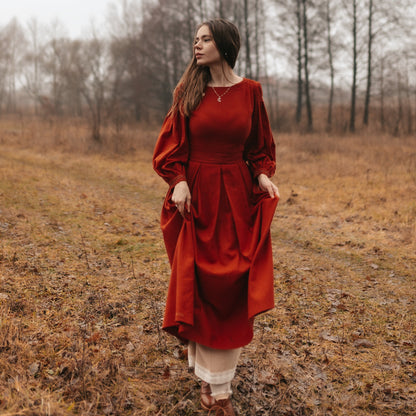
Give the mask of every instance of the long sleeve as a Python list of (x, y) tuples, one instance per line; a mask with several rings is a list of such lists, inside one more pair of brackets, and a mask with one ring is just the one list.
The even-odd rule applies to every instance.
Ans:
[(179, 114), (175, 115), (168, 114), (163, 122), (159, 136), (154, 150), (153, 159), (153, 169), (172, 187), (182, 180), (186, 180), (185, 171), (185, 165), (188, 160), (189, 148), (187, 119)]
[(252, 119), (252, 125), (250, 134), (245, 144), (244, 158), (247, 162), (253, 177), (257, 177), (259, 174), (263, 173), (270, 177), (274, 175), (276, 168), (276, 162), (275, 145), (268, 117), (263, 98), (262, 89), (260, 84), (256, 83), (253, 94), (254, 104)]

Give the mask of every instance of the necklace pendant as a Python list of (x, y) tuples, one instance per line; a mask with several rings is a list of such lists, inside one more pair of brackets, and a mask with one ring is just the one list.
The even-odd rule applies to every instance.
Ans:
[(222, 100), (221, 101), (221, 97), (218, 97), (217, 100), (220, 104)]

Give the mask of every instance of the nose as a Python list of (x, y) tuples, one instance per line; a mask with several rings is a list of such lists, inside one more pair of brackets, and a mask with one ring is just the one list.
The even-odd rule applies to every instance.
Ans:
[(199, 41), (195, 42), (194, 47), (194, 49), (201, 49), (201, 40), (197, 40)]

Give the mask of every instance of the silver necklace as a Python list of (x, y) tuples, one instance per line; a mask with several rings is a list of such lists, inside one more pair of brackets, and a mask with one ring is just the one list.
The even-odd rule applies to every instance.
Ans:
[(212, 85), (212, 88), (214, 92), (217, 96), (217, 100), (220, 104), (222, 101), (222, 97), (226, 94), (227, 94), (231, 87), (231, 86), (227, 88), (227, 90), (222, 94), (220, 96)]

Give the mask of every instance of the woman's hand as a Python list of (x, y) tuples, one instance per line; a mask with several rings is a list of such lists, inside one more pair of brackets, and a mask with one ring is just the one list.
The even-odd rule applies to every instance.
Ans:
[(188, 185), (186, 181), (180, 181), (175, 185), (171, 199), (176, 206), (180, 214), (184, 217), (186, 209), (190, 213), (191, 201), (191, 196), (190, 191)]
[(278, 187), (270, 180), (266, 174), (260, 174), (257, 179), (258, 179), (258, 183), (261, 190), (265, 192), (268, 192), (271, 198), (276, 198), (274, 197), (280, 198)]

